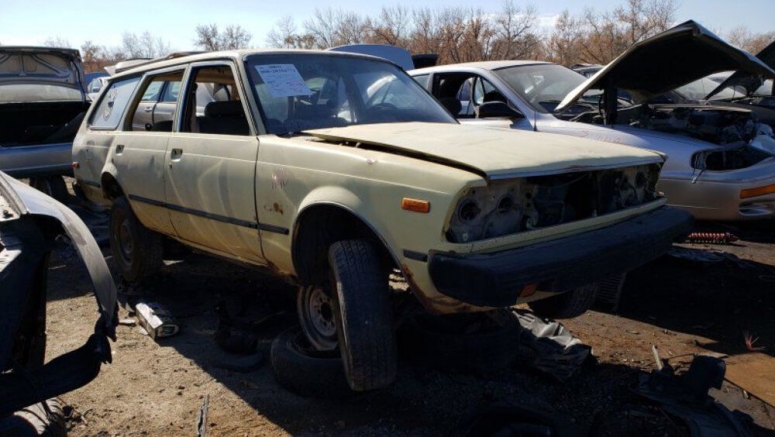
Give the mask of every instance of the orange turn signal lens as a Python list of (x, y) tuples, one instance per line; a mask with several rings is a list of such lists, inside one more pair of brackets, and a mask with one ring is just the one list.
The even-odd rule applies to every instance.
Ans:
[(771, 184), (766, 186), (748, 189), (740, 190), (740, 198), (743, 199), (769, 194), (775, 193), (775, 184)]
[(430, 210), (430, 203), (427, 201), (417, 199), (407, 198), (403, 198), (401, 204), (401, 208), (405, 210), (410, 211), (421, 213), (428, 213)]
[(533, 283), (535, 284), (529, 284), (524, 287), (521, 291), (519, 295), (519, 297), (527, 297), (533, 295), (537, 290), (538, 283)]

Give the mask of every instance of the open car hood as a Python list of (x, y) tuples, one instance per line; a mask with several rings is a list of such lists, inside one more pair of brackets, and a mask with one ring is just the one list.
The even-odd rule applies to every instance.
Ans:
[(664, 162), (664, 156), (642, 149), (563, 135), (440, 123), (388, 123), (384, 124), (355, 125), (346, 127), (305, 131), (315, 137), (329, 142), (358, 144), (362, 147), (409, 156), (469, 171), (480, 175), (487, 180), (546, 175), (598, 169), (615, 168)]
[(555, 110), (561, 112), (579, 100), (584, 93), (591, 89), (605, 89), (608, 85), (627, 91), (632, 95), (635, 102), (640, 102), (716, 72), (735, 70), (775, 78), (775, 71), (760, 60), (744, 51), (730, 45), (694, 21), (688, 21), (655, 36), (635, 44), (596, 74), (569, 93)]
[(63, 86), (80, 90), (84, 93), (84, 74), (80, 55), (78, 50), (65, 48), (0, 46), (0, 86), (7, 84), (39, 84)]
[[(763, 79), (760, 74), (752, 73), (748, 71), (738, 70), (725, 80), (704, 98), (708, 100), (715, 95), (724, 89), (730, 87), (743, 87), (746, 91), (746, 95), (750, 95), (762, 85)], [(757, 58), (771, 68), (775, 70), (775, 41), (766, 47), (756, 55)]]

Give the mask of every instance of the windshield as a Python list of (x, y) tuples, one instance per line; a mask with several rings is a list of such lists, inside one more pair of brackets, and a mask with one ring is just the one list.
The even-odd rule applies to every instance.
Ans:
[(394, 65), (384, 62), (345, 56), (306, 53), (302, 54), (270, 55), (255, 55), (248, 57), (246, 62), (252, 87), (260, 106), (265, 125), (269, 133), (281, 135), (308, 130), (362, 124), (399, 122), (426, 122), (457, 123), (435, 100), (407, 75)]
[(586, 80), (584, 76), (560, 65), (552, 64), (516, 66), (495, 70), (493, 71), (535, 110), (543, 113), (551, 113), (564, 97)]
[[(676, 91), (686, 98), (688, 99), (697, 101), (705, 99), (708, 94), (719, 86), (720, 83), (707, 76), (677, 88)], [(714, 100), (721, 99), (731, 99), (745, 94), (744, 92), (736, 91), (733, 87), (728, 87), (723, 89), (711, 98)]]

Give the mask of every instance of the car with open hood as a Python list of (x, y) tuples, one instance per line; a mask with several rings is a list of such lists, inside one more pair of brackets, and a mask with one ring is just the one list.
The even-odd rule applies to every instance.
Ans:
[(85, 89), (84, 75), (80, 54), (77, 49), (44, 47), (14, 46), (0, 46), (0, 169), (13, 177), (31, 178), (30, 184), (62, 201), (68, 194), (62, 175), (72, 175), (71, 158), (72, 141), (90, 104)]
[[(84, 386), (98, 375), (101, 365), (113, 361), (108, 339), (116, 340), (117, 310), (116, 287), (101, 251), (88, 228), (72, 210), (37, 190), (0, 172), (0, 435), (63, 435), (64, 430), (55, 427), (64, 427), (64, 417), (57, 417), (61, 422), (51, 421), (51, 415), (62, 414), (53, 398)], [(94, 326), (93, 332), (81, 347), (46, 361), (46, 329), (47, 277), (51, 252), (62, 241), (67, 241), (75, 248), (92, 282), (96, 305), (95, 320), (87, 321), (88, 326)], [(29, 430), (49, 431), (39, 434)]]
[[(89, 200), (110, 207), (110, 242), (115, 261), (125, 281), (139, 281), (152, 275), (163, 262), (163, 239), (172, 239), (197, 250), (281, 276), (298, 287), (297, 307), (304, 338), (313, 350), (340, 353), (350, 388), (360, 391), (383, 387), (394, 380), (396, 368), (394, 299), (411, 298), (428, 311), (439, 314), (479, 312), (524, 302), (575, 315), (587, 309), (595, 292), (585, 285), (632, 268), (666, 252), (675, 238), (689, 231), (690, 214), (667, 207), (656, 187), (664, 156), (641, 149), (563, 136), (461, 125), (398, 66), (381, 58), (330, 51), (256, 50), (206, 53), (153, 62), (115, 75), (90, 111), (75, 140), (73, 158), (76, 178)], [(171, 82), (181, 83), (171, 118), (136, 131), (134, 120), (148, 88)], [(408, 283), (408, 291), (390, 291), (388, 277), (399, 271)], [(217, 90), (204, 100), (200, 89)]]
[(704, 102), (675, 103), (663, 97), (664, 93), (713, 73), (731, 70), (744, 71), (766, 78), (775, 77), (775, 71), (753, 56), (729, 45), (695, 22), (689, 21), (633, 46), (588, 79), (560, 65), (534, 61), (497, 61), (450, 65), (409, 71), (421, 83), (462, 121), (525, 130), (563, 134), (656, 150), (668, 156), (659, 185), (668, 198), (669, 204), (689, 211), (698, 219), (729, 220), (770, 219), (775, 217), (775, 154), (758, 144), (772, 140), (772, 129), (760, 121), (751, 109), (708, 104)]

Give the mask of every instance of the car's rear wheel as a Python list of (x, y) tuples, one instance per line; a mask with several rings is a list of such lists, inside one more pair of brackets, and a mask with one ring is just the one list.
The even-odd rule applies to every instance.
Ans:
[(542, 317), (554, 319), (560, 319), (573, 318), (584, 314), (594, 303), (597, 290), (597, 284), (594, 283), (548, 298), (527, 303), (534, 313)]
[(153, 274), (160, 268), (162, 261), (163, 248), (161, 235), (146, 228), (141, 224), (133, 212), (125, 197), (121, 196), (114, 201), (111, 211), (110, 224), (110, 245), (114, 260), (123, 278), (130, 282), (136, 282)]
[(68, 203), (70, 197), (64, 178), (60, 176), (50, 176), (46, 177), (38, 177), (30, 178), (29, 185), (38, 190), (62, 203)]

